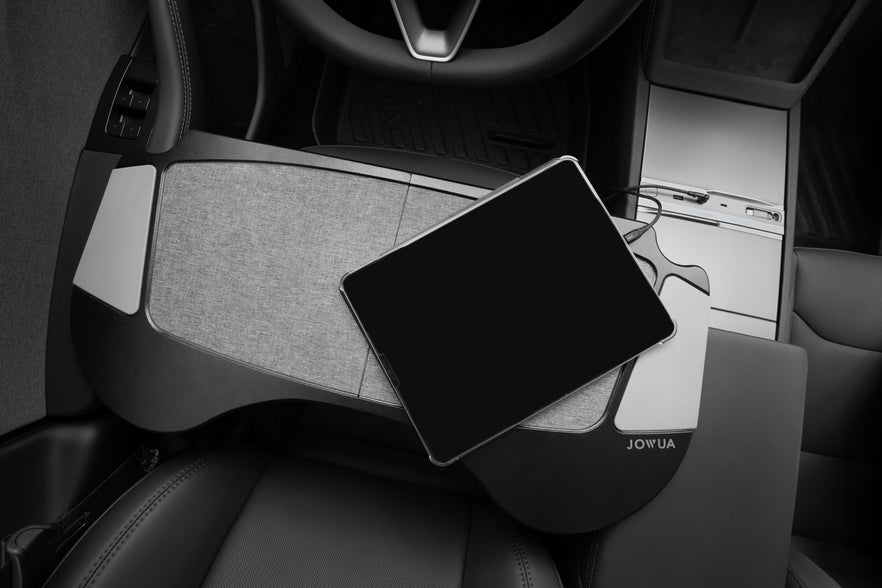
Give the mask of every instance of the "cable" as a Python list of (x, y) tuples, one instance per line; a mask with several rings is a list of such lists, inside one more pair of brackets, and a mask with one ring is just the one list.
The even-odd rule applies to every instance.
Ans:
[[(652, 189), (656, 189), (656, 195), (658, 195), (658, 190), (663, 190), (690, 197), (694, 199), (697, 204), (703, 205), (710, 199), (710, 195), (705, 192), (680, 188), (657, 184), (639, 184), (641, 185), (632, 186), (620, 192), (631, 193), (635, 190)], [(676, 195), (674, 199), (678, 199)]]
[(637, 240), (658, 222), (662, 215), (662, 202), (653, 196), (643, 195), (638, 192), (634, 192), (626, 191), (626, 193), (635, 195), (639, 198), (644, 198), (653, 202), (657, 208), (654, 216), (649, 222), (638, 228), (630, 231), (624, 235), (625, 242), (629, 244)]
[[(618, 190), (607, 193), (607, 196), (602, 199), (605, 202), (617, 196), (624, 194), (629, 194), (652, 201), (656, 206), (656, 210), (654, 216), (651, 220), (640, 227), (625, 233), (623, 237), (628, 244), (632, 243), (642, 236), (657, 223), (662, 214), (662, 204), (660, 200), (653, 196), (642, 194), (639, 190), (646, 189), (650, 189), (667, 188), (663, 186), (653, 185), (636, 185), (622, 190)], [(677, 190), (681, 192), (687, 192), (684, 190)]]

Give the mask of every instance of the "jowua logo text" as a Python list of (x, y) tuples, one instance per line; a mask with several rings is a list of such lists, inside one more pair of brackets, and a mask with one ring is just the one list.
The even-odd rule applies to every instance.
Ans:
[(646, 450), (669, 449), (676, 449), (676, 446), (672, 438), (666, 438), (660, 437), (658, 438), (649, 438), (645, 439), (641, 438), (633, 439), (628, 440), (627, 450)]

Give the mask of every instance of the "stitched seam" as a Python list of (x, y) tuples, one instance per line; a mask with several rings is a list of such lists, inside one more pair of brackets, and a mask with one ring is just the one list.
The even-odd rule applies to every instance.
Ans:
[(515, 557), (519, 570), (521, 578), (521, 584), (523, 588), (532, 588), (533, 584), (532, 575), (526, 555), (526, 551), (520, 539), (513, 535), (503, 523), (503, 531), (508, 541), (510, 547)]
[(555, 581), (558, 588), (563, 588), (563, 584), (559, 574), (556, 566), (552, 566), (552, 570), (554, 574)]
[(167, 3), (169, 11), (169, 17), (173, 34), (175, 39), (175, 42), (181, 75), (184, 82), (183, 90), (184, 106), (184, 111), (178, 135), (182, 138), (183, 130), (183, 124), (186, 117), (187, 101), (187, 87), (184, 70), (183, 58), (183, 54), (181, 49), (175, 14), (172, 4), (172, 0), (167, 0)]
[(184, 32), (185, 32), (183, 21), (180, 11), (178, 0), (174, 0), (174, 5), (181, 37), (181, 45), (184, 56), (184, 65), (186, 72), (186, 85), (188, 93), (186, 115), (186, 119), (184, 128), (184, 132), (188, 131), (190, 127), (193, 108), (192, 105), (192, 77), (189, 65), (189, 57), (188, 48)]
[(177, 473), (140, 505), (134, 515), (131, 516), (111, 540), (86, 573), (78, 585), (79, 588), (94, 585), (100, 576), (135, 531), (167, 496), (171, 494), (182, 482), (207, 466), (219, 460), (219, 455), (209, 455), (189, 464)]
[(791, 577), (796, 586), (800, 588), (804, 588), (805, 584), (801, 580), (801, 579), (795, 572), (792, 567), (788, 567), (787, 572), (787, 576)]
[(177, 3), (173, 0), (167, 0), (169, 10), (169, 14), (176, 45), (183, 83), (184, 110), (179, 132), (179, 139), (182, 137), (189, 124), (190, 98), (189, 67), (186, 57), (186, 44), (181, 31), (179, 34), (180, 18), (177, 8)]
[(397, 244), (401, 226), (406, 208), (407, 203), (410, 195), (411, 186), (409, 185), (405, 193), (400, 214), (398, 223), (395, 235), (393, 239), (393, 247)]
[(205, 584), (205, 580), (210, 573), (220, 552), (222, 551), (246, 507), (250, 501), (255, 491), (260, 484), (269, 468), (276, 462), (277, 457), (275, 456), (267, 461), (260, 473), (256, 478), (253, 484), (230, 525), (227, 530), (227, 534), (220, 543), (204, 573), (200, 585), (201, 586)]
[(475, 506), (473, 502), (469, 509), (469, 523), (468, 523), (463, 564), (463, 568), (460, 583), (464, 588), (466, 577), (468, 560), (470, 543), (471, 543), (471, 537), (474, 530), (473, 528), (474, 522), (474, 510)]
[(592, 553), (589, 567), (586, 571), (586, 577), (585, 588), (590, 588), (591, 584), (592, 584), (599, 550), (600, 538), (602, 531), (598, 531), (592, 543)]
[(183, 55), (183, 60), (182, 71), (185, 87), (185, 115), (181, 130), (181, 136), (189, 129), (192, 110), (192, 94), (191, 77), (187, 44), (184, 34), (184, 28), (179, 6), (177, 0), (171, 0), (174, 9), (177, 25), (177, 29), (181, 40), (180, 45), (180, 49)]

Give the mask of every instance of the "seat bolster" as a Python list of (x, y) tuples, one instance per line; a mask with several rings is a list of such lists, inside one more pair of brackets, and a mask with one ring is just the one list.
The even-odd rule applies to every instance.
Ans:
[(786, 588), (839, 588), (840, 585), (809, 558), (793, 546), (791, 546), (790, 555), (790, 559), (788, 567), (786, 583)]
[(506, 519), (483, 504), (476, 503), (472, 511), (463, 583), (463, 588), (478, 588), (486, 586), (520, 586), (524, 588), (560, 588), (562, 584), (551, 558), (534, 534)]
[(220, 448), (186, 453), (186, 457), (171, 460), (161, 465), (112, 505), (73, 548), (47, 582), (48, 587), (87, 586), (94, 588), (121, 586), (136, 588), (140, 586), (195, 587), (200, 585), (229, 529), (271, 459), (267, 454), (252, 448)]
[(818, 335), (831, 342), (872, 351), (882, 351), (882, 287), (882, 257), (851, 252), (823, 249), (795, 248), (796, 272), (794, 310)]

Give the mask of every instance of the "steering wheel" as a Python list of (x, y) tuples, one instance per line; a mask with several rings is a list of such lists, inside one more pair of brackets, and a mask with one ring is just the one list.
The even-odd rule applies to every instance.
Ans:
[(481, 0), (459, 0), (446, 30), (431, 30), (424, 25), (415, 0), (391, 0), (403, 37), (403, 41), (382, 36), (360, 28), (344, 18), (322, 0), (273, 0), (279, 11), (310, 42), (335, 59), (354, 68), (393, 78), (443, 85), (496, 86), (530, 82), (553, 75), (578, 61), (603, 41), (633, 12), (642, 0), (583, 0), (568, 16), (547, 32), (529, 41), (509, 47), (482, 49), (460, 48)]

